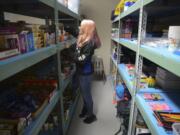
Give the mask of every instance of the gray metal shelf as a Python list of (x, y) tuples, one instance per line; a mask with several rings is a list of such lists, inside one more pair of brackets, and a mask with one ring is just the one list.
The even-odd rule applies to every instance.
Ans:
[(73, 12), (67, 8), (63, 5), (59, 3), (58, 3), (57, 7), (59, 11), (64, 13), (65, 14), (80, 20), (80, 16), (77, 14)]
[(121, 38), (119, 40), (119, 44), (120, 44), (126, 47), (135, 52), (137, 52), (138, 46), (137, 48), (137, 44), (136, 44), (130, 40), (129, 39), (125, 39)]
[[(171, 52), (170, 52), (166, 49), (161, 49), (147, 46), (143, 45), (141, 45), (140, 50), (140, 55), (148, 59), (162, 67), (179, 76), (180, 76), (180, 69), (179, 71), (180, 65), (180, 61), (179, 56), (174, 54)], [(136, 52), (137, 52), (137, 44), (127, 39), (119, 39), (117, 38), (115, 39), (116, 38), (112, 39), (114, 41)]]
[(160, 66), (164, 68), (177, 75), (178, 76), (180, 76), (180, 59), (178, 55), (176, 55), (171, 52), (170, 52), (166, 49), (161, 49), (152, 47), (144, 46), (144, 45), (140, 47), (140, 55), (155, 63)]
[(112, 40), (124, 46), (125, 47), (126, 47), (135, 52), (137, 52), (138, 46), (137, 48), (137, 44), (132, 41), (128, 39), (120, 38), (112, 38)]
[(176, 15), (179, 15), (180, 13), (180, 1), (178, 0), (165, 1), (161, 0), (154, 0), (153, 2), (145, 6), (145, 10), (147, 11), (148, 15), (149, 18), (153, 17), (153, 19), (157, 19), (159, 20), (160, 18), (164, 19), (162, 18), (166, 18), (170, 19), (165, 22), (169, 22), (168, 21), (172, 23), (170, 23), (171, 25), (174, 20), (168, 18)]
[[(67, 18), (71, 17), (75, 18), (79, 20), (80, 20), (80, 15), (77, 14), (72, 11), (66, 7), (62, 4), (57, 1), (56, 5), (57, 4), (56, 6), (58, 10), (60, 13), (60, 18), (62, 15), (67, 17), (68, 14), (69, 17)], [(55, 0), (38, 0), (41, 2), (53, 8), (55, 8)]]
[(1, 81), (21, 71), (41, 61), (55, 54), (56, 54), (56, 47), (55, 45), (51, 45), (51, 46), (44, 48), (39, 49), (25, 54), (23, 54), (10, 58), (0, 61), (0, 81)]
[[(18, 0), (14, 1), (10, 0), (5, 0), (7, 1), (0, 1), (2, 11), (12, 12), (14, 13), (26, 15), (31, 16), (38, 17), (42, 18), (55, 19), (54, 16), (54, 9), (57, 8), (57, 9), (60, 13), (60, 16), (58, 17), (67, 18), (75, 18), (79, 20), (80, 20), (80, 16), (77, 14), (73, 12), (69, 9), (60, 3), (56, 0)], [(18, 10), (14, 10), (14, 5), (18, 7)]]
[(153, 135), (165, 135), (167, 134), (162, 127), (158, 126), (158, 124), (156, 118), (154, 116), (152, 111), (150, 111), (149, 107), (148, 107), (146, 103), (145, 105), (145, 102), (138, 94), (136, 97), (136, 104), (142, 115), (148, 127)]
[(138, 0), (135, 2), (136, 3), (127, 9), (129, 10), (122, 12), (118, 17), (117, 16), (113, 22), (116, 22), (125, 17), (132, 14), (134, 12), (140, 9), (141, 5), (141, 2), (144, 1), (143, 4), (143, 6), (147, 5), (155, 0)]
[(46, 5), (50, 6), (50, 7), (54, 8), (55, 2), (54, 0), (37, 0), (45, 4)]
[(35, 120), (24, 130), (23, 135), (37, 135), (41, 129), (46, 120), (53, 109), (57, 103), (61, 96), (61, 94), (60, 90), (59, 90), (55, 92), (54, 95), (50, 101), (50, 102), (45, 108), (43, 111), (36, 120)]

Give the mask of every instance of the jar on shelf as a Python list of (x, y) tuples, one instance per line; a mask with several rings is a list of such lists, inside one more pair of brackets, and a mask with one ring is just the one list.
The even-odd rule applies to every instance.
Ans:
[(180, 35), (179, 37), (180, 33), (180, 26), (170, 26), (169, 28), (168, 35), (169, 41), (169, 45), (168, 50), (173, 52), (174, 51), (178, 49), (180, 49)]

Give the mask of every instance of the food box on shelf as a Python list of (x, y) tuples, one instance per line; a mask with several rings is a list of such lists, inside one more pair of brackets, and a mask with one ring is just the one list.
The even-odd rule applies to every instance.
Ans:
[(6, 59), (17, 55), (20, 53), (18, 49), (16, 48), (14, 49), (9, 49), (3, 50), (1, 51), (0, 49), (0, 60)]
[(180, 83), (180, 77), (177, 76), (172, 73), (171, 73), (168, 71), (164, 69), (158, 67), (156, 73), (156, 84), (161, 87), (165, 90), (179, 90), (180, 85), (179, 81)]
[(180, 77), (179, 77), (168, 71), (159, 67), (158, 67), (156, 72), (156, 76), (159, 77), (160, 77), (165, 80), (178, 81), (180, 81)]
[(28, 126), (31, 122), (31, 115), (30, 113), (27, 117), (21, 118), (12, 119), (10, 118), (0, 118), (0, 134), (2, 135), (6, 134), (5, 135), (7, 134), (8, 135), (20, 135), (26, 126)]
[[(25, 82), (18, 86), (17, 91), (19, 95), (24, 95), (28, 94), (32, 96), (35, 103), (35, 108), (36, 108), (32, 113), (32, 118), (35, 119), (43, 110), (49, 102), (51, 102), (52, 97), (53, 97), (57, 87), (57, 81), (55, 80), (26, 80)], [(25, 92), (24, 90), (25, 88)]]
[(0, 134), (3, 135), (17, 135), (18, 133), (19, 132), (15, 129), (17, 129), (15, 124), (11, 124), (5, 123), (1, 124), (3, 123), (0, 123)]

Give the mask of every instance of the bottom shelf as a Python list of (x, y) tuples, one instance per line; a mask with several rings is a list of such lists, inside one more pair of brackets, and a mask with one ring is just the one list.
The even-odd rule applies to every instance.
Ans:
[(60, 97), (60, 93), (61, 93), (60, 91), (56, 91), (54, 94), (54, 95), (50, 101), (50, 102), (45, 108), (38, 118), (31, 123), (24, 131), (22, 134), (25, 135), (37, 135), (41, 129), (46, 120), (53, 109), (57, 103)]
[[(180, 93), (173, 93), (167, 92), (169, 93), (161, 92), (156, 92), (164, 99), (159, 101), (153, 100), (145, 100), (144, 97), (144, 93), (138, 93), (136, 96), (136, 103), (137, 107), (140, 111), (148, 127), (152, 134), (153, 135), (172, 135), (172, 131), (167, 131), (164, 127), (160, 125), (156, 118), (154, 113), (152, 109), (152, 106), (155, 110), (155, 105), (158, 110), (159, 108), (160, 110), (159, 106), (160, 108), (159, 104), (163, 104), (162, 105), (166, 104), (168, 107), (165, 108), (170, 110), (163, 111), (168, 112), (180, 112), (180, 106), (179, 108), (180, 100), (179, 101), (178, 98), (179, 96), (176, 95), (180, 95)], [(154, 91), (152, 92), (149, 91), (145, 93), (149, 93), (156, 94)], [(157, 107), (158, 106), (158, 108)]]
[(73, 104), (70, 108), (69, 110), (69, 114), (67, 120), (66, 119), (64, 127), (65, 133), (67, 133), (67, 131), (70, 125), (70, 123), (73, 117), (73, 113), (74, 114), (77, 107), (77, 106), (79, 99), (80, 94), (78, 93)]
[(165, 135), (166, 133), (162, 127), (158, 126), (157, 120), (156, 119), (153, 114), (153, 112), (146, 103), (143, 98), (139, 95), (137, 95), (136, 98), (136, 104), (142, 115), (148, 127), (153, 135), (161, 135), (159, 134)]

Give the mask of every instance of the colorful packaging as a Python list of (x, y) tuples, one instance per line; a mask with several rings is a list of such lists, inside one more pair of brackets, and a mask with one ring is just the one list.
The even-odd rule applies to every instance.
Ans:
[(5, 35), (6, 44), (7, 46), (6, 45), (7, 49), (13, 49), (18, 48), (19, 52), (20, 51), (19, 40), (19, 38), (17, 34), (14, 34), (10, 35)]
[(25, 34), (19, 34), (19, 38), (20, 48), (20, 52), (22, 53), (26, 53), (27, 51), (28, 44), (27, 39), (27, 34), (23, 33)]
[(35, 50), (34, 43), (33, 33), (28, 33), (27, 35), (28, 47), (27, 48), (28, 52), (34, 51)]
[(116, 7), (115, 10), (114, 15), (118, 15), (123, 11), (124, 5), (125, 0), (120, 0), (120, 1)]
[(7, 48), (6, 45), (6, 40), (4, 35), (0, 35), (0, 51), (6, 49)]
[(16, 47), (15, 49), (11, 49), (0, 51), (0, 60), (1, 60), (14, 56), (19, 54), (19, 51)]

